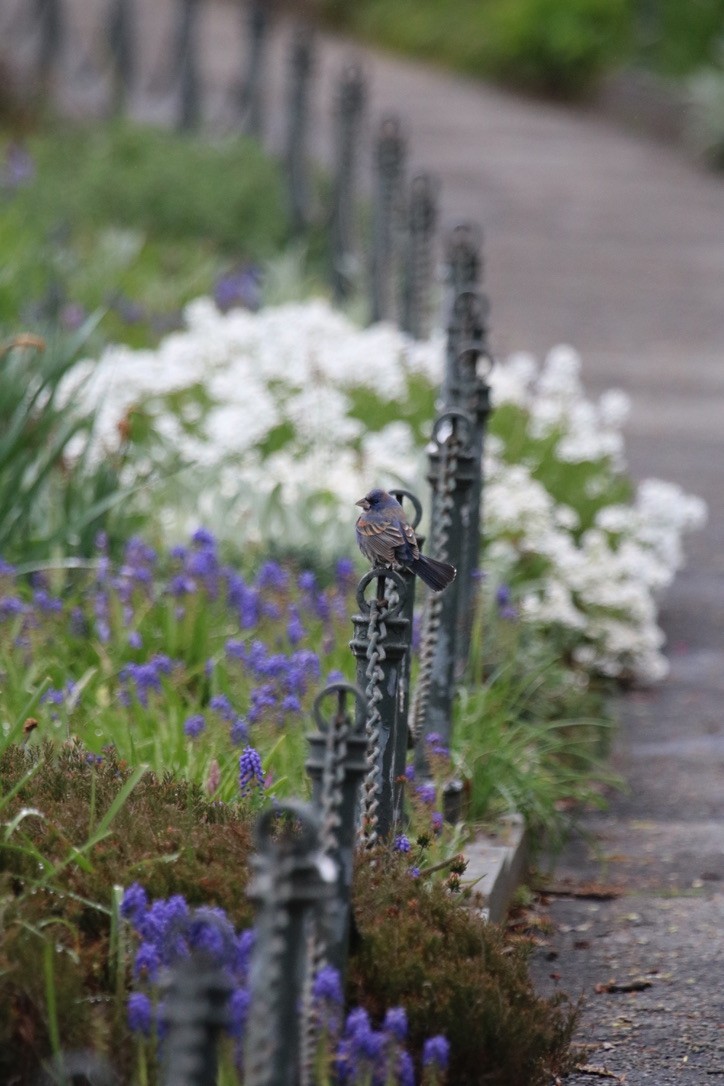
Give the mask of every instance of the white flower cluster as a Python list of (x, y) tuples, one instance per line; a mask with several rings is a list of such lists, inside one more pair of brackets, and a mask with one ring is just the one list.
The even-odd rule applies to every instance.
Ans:
[[(98, 451), (115, 441), (119, 422), (138, 402), (155, 409), (155, 427), (183, 456), (213, 475), (214, 487), (205, 489), (193, 514), (214, 528), (215, 493), (238, 507), (233, 530), (254, 537), (247, 496), (269, 495), (281, 486), (287, 504), (316, 490), (333, 494), (332, 518), (349, 534), (353, 503), (372, 483), (420, 485), (421, 443), (408, 422), (397, 420), (375, 430), (375, 420), (353, 415), (353, 397), (362, 390), (386, 403), (406, 403), (410, 377), (424, 378), (432, 390), (441, 380), (445, 352), (442, 332), (425, 343), (414, 343), (389, 324), (361, 330), (322, 300), (265, 309), (256, 314), (238, 310), (223, 315), (204, 297), (187, 307), (185, 331), (167, 337), (155, 351), (112, 346), (97, 361), (84, 363), (65, 392), (96, 412)], [(522, 617), (570, 633), (578, 662), (607, 674), (654, 680), (664, 675), (663, 636), (656, 623), (655, 593), (668, 584), (682, 563), (681, 535), (704, 522), (705, 505), (671, 484), (650, 480), (641, 484), (632, 505), (605, 498), (624, 465), (623, 425), (630, 405), (624, 393), (612, 389), (593, 404), (582, 393), (579, 356), (570, 347), (557, 347), (540, 368), (532, 357), (519, 354), (493, 368), (491, 383), (494, 406), (513, 405), (524, 428), (527, 451), (517, 460), (511, 459), (507, 433), (495, 422), (487, 444), (484, 507), (487, 560), (500, 576), (520, 588)], [(594, 506), (593, 522), (581, 532), (580, 503), (555, 499), (539, 456), (544, 446), (558, 478), (585, 471), (585, 501)], [(166, 406), (171, 394), (197, 389), (207, 398), (185, 400), (181, 418)]]

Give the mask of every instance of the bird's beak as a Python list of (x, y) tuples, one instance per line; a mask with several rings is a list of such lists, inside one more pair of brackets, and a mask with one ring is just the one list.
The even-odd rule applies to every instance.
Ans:
[(366, 498), (362, 498), (355, 502), (355, 505), (359, 506), (364, 510), (368, 510), (370, 507), (369, 503)]

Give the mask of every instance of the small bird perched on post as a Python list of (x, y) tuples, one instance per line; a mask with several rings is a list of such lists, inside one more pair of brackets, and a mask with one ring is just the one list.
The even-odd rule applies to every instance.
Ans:
[(384, 565), (396, 570), (406, 569), (415, 574), (435, 592), (442, 591), (456, 576), (456, 569), (451, 564), (427, 557), (421, 554), (414, 530), (407, 520), (403, 507), (393, 496), (381, 489), (375, 488), (356, 503), (363, 511), (356, 521), (357, 542), (363, 555), (374, 565)]

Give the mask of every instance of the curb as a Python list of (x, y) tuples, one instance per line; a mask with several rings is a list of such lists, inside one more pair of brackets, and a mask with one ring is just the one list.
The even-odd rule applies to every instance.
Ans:
[(521, 815), (513, 814), (501, 819), (496, 830), (480, 834), (462, 851), (469, 862), (465, 874), (466, 882), (472, 882), (474, 891), (483, 898), (484, 903), (478, 912), (491, 923), (502, 923), (515, 891), (522, 882), (527, 869), (528, 853), (528, 834)]

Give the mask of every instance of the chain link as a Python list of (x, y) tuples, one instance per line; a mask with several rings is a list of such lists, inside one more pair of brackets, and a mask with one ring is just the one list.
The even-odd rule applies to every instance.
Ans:
[[(449, 536), (452, 520), (460, 441), (454, 429), (442, 446), (442, 453), (436, 485), (435, 522), (432, 526), (431, 550), (434, 557), (442, 561), (448, 561)], [(414, 696), (411, 716), (412, 722), (412, 734), (415, 742), (419, 742), (427, 713), (432, 679), (432, 668), (439, 637), (442, 609), (442, 594), (428, 594), (424, 613), (420, 652), (420, 668)]]
[(378, 705), (383, 698), (381, 684), (384, 679), (384, 672), (380, 664), (386, 657), (384, 646), (387, 634), (384, 618), (388, 610), (388, 603), (385, 599), (372, 598), (370, 605), (366, 655), (368, 664), (365, 674), (368, 681), (365, 691), (367, 702), (367, 712), (365, 724), (367, 740), (367, 751), (366, 755), (367, 769), (364, 784), (360, 833), (361, 842), (369, 849), (377, 842), (377, 831), (380, 783), (380, 737), (381, 715)]

